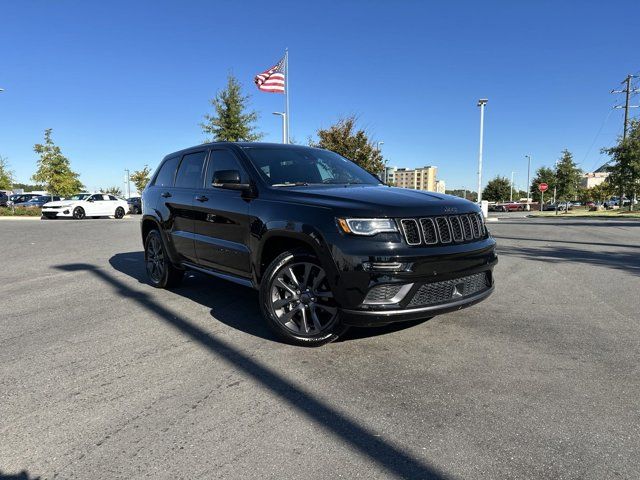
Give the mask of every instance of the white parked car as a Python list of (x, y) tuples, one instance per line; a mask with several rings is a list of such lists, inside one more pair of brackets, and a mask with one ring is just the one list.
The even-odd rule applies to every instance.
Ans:
[(42, 217), (51, 219), (65, 217), (71, 217), (77, 219), (83, 219), (87, 217), (112, 216), (119, 219), (124, 217), (128, 209), (127, 201), (110, 194), (94, 193), (81, 193), (64, 200), (45, 203), (42, 208)]

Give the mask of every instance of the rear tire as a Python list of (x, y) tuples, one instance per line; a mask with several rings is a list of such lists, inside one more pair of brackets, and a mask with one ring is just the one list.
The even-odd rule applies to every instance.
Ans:
[(307, 252), (297, 250), (284, 252), (272, 261), (264, 274), (260, 287), (260, 305), (261, 311), (269, 326), (280, 338), (289, 343), (300, 346), (317, 347), (336, 340), (349, 329), (341, 322), (339, 311), (327, 281), (324, 270), (315, 256)]
[(118, 207), (115, 211), (114, 216), (114, 218), (118, 219), (122, 219), (125, 215), (125, 211), (122, 207)]
[(158, 230), (154, 229), (149, 232), (145, 240), (145, 264), (147, 275), (152, 286), (159, 288), (168, 289), (178, 286), (182, 281), (184, 274), (184, 270), (177, 268), (171, 263)]

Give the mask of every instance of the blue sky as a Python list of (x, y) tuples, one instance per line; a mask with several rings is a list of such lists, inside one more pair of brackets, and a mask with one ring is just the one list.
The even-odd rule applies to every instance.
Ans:
[(291, 134), (302, 143), (320, 127), (330, 126), (340, 115), (355, 114), (375, 139), (384, 141), (383, 152), (392, 166), (436, 165), (448, 188), (476, 185), (478, 139), (478, 97), (489, 97), (486, 115), (484, 179), (516, 172), (516, 185), (526, 184), (526, 154), (533, 155), (533, 166), (551, 165), (565, 147), (572, 151), (583, 169), (590, 170), (602, 164), (599, 148), (611, 145), (621, 131), (622, 111), (610, 111), (617, 98), (609, 93), (627, 74), (640, 71), (637, 28), (640, 17), (640, 1), (619, 1), (615, 6), (602, 2), (475, 2), (369, 1), (307, 2), (175, 1), (133, 2), (35, 1), (3, 2), (0, 18), (0, 109), (0, 155), (7, 157), (19, 181), (28, 181), (37, 164), (33, 144), (42, 140), (44, 128), (54, 128), (53, 136), (89, 189), (122, 184), (123, 169), (137, 170), (147, 163), (154, 168), (165, 154), (203, 141), (198, 125), (216, 91), (223, 87), (230, 70), (243, 82), (261, 116), (258, 125), (268, 141), (280, 141), (280, 120), (270, 113), (283, 108), (283, 96), (258, 92), (252, 82), (253, 76), (278, 61), (286, 46), (290, 48)]

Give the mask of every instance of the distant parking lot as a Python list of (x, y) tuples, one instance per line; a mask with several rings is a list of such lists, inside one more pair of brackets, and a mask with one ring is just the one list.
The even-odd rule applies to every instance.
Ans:
[(567, 478), (640, 478), (640, 440), (638, 348), (640, 344), (640, 222), (630, 220), (530, 219), (516, 212), (493, 215), (500, 220), (487, 224), (498, 241), (500, 260), (495, 272), (498, 287), (490, 299), (467, 310), (408, 325), (353, 331), (345, 340), (316, 349), (295, 348), (278, 342), (262, 322), (255, 291), (193, 273), (176, 291), (155, 290), (145, 282), (138, 217), (74, 221), (2, 220), (0, 226), (2, 261), (0, 277), (0, 477), (25, 471), (25, 478), (345, 478), (379, 479), (396, 478)]

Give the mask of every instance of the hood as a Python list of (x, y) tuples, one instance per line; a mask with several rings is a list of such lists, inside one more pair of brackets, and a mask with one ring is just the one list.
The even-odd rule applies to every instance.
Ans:
[(43, 205), (43, 207), (57, 207), (65, 205), (73, 204), (75, 202), (71, 200), (59, 200), (61, 201), (56, 201), (48, 202)]
[(342, 186), (278, 187), (278, 191), (285, 197), (286, 201), (305, 204), (311, 204), (334, 209), (337, 213), (352, 216), (375, 217), (410, 217), (475, 212), (480, 211), (479, 207), (469, 201), (453, 196), (431, 192), (393, 187), (373, 185), (353, 186)]

